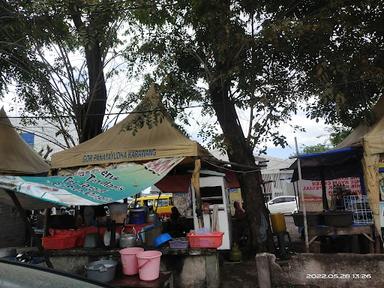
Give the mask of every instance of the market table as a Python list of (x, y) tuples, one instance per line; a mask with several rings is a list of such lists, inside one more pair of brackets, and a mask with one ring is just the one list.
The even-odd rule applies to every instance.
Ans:
[(308, 233), (309, 245), (315, 241), (319, 236), (332, 236), (353, 235), (364, 235), (368, 239), (370, 244), (369, 247), (370, 253), (374, 253), (374, 246), (375, 240), (374, 225), (358, 225), (354, 224), (354, 225), (346, 227), (324, 226), (326, 225), (310, 226), (308, 228)]
[(129, 288), (173, 288), (173, 276), (171, 272), (160, 272), (160, 274), (159, 278), (153, 281), (144, 281), (140, 280), (138, 276), (123, 276), (119, 277), (111, 282), (109, 284), (114, 287)]

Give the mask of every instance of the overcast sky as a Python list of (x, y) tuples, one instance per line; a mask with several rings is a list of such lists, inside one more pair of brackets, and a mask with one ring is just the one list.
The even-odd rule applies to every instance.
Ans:
[[(283, 131), (283, 134), (286, 138), (289, 146), (284, 149), (280, 147), (275, 147), (272, 142), (267, 142), (267, 155), (280, 158), (287, 158), (295, 153), (294, 137), (297, 137), (299, 148), (303, 148), (304, 144), (305, 146), (314, 145), (320, 143), (325, 143), (328, 139), (329, 132), (327, 130), (327, 125), (322, 121), (317, 122), (306, 117), (304, 112), (300, 111), (297, 115), (293, 115), (291, 121), (287, 123), (282, 123), (280, 127), (276, 127), (279, 131)], [(201, 109), (195, 108), (192, 113), (191, 126), (185, 127), (186, 130), (192, 139), (204, 144), (202, 139), (198, 137), (198, 132), (200, 128), (198, 123), (208, 122), (212, 122), (212, 119), (201, 117)], [(8, 96), (3, 99), (3, 103), (5, 110), (9, 116), (18, 116), (17, 110), (23, 107), (22, 105), (13, 103), (11, 95), (10, 93)], [(305, 129), (305, 132), (295, 132), (292, 126), (296, 125), (298, 125)], [(247, 124), (244, 118), (240, 117), (240, 120), (245, 128)], [(12, 106), (16, 108), (16, 110), (10, 111)]]

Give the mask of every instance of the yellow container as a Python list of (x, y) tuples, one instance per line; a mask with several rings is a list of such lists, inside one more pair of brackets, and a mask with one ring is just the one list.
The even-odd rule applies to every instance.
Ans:
[(273, 233), (281, 233), (286, 231), (286, 224), (284, 215), (281, 213), (275, 213), (277, 214), (272, 214), (270, 215), (272, 226)]

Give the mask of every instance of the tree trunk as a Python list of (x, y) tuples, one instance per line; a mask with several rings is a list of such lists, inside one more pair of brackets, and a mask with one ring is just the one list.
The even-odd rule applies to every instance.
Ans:
[[(220, 125), (223, 131), (226, 146), (228, 147), (227, 152), (230, 161), (252, 166), (257, 170), (252, 149), (248, 145), (236, 113), (235, 106), (231, 102), (229, 96), (229, 83), (218, 83), (221, 81), (216, 81), (210, 84), (209, 91), (211, 100)], [(267, 221), (267, 226), (269, 226), (268, 215), (261, 186), (262, 179), (260, 170), (249, 173), (238, 173), (242, 196), (244, 202), (251, 235), (250, 234), (252, 247), (258, 251), (266, 251), (266, 241), (265, 236), (260, 230), (260, 226), (266, 223), (260, 219), (263, 215)]]
[(90, 139), (101, 133), (102, 129), (103, 119), (106, 108), (107, 94), (105, 80), (103, 71), (102, 52), (98, 41), (95, 38), (85, 49), (86, 59), (89, 78), (89, 96), (84, 106), (81, 125), (82, 129), (80, 139), (79, 138), (80, 143)]
[(107, 96), (107, 92), (103, 70), (104, 66), (102, 55), (102, 49), (100, 45), (99, 36), (103, 34), (103, 30), (107, 26), (101, 26), (96, 20), (99, 16), (91, 14), (88, 25), (85, 24), (82, 19), (82, 14), (78, 5), (80, 3), (74, 2), (72, 6), (69, 6), (69, 12), (79, 35), (85, 34), (82, 45), (83, 45), (85, 51), (89, 82), (89, 94), (85, 103), (80, 107), (79, 124), (79, 142), (81, 143), (94, 137), (102, 132), (102, 128), (103, 120), (106, 108)]

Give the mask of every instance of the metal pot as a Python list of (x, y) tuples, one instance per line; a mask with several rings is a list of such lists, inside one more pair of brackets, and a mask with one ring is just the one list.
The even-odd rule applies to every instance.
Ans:
[(135, 247), (137, 243), (136, 239), (136, 235), (127, 233), (122, 233), (120, 239), (120, 247), (123, 248), (131, 247)]
[(116, 270), (117, 262), (113, 260), (100, 260), (98, 261), (92, 262), (85, 266), (87, 277), (89, 279), (106, 283), (111, 281), (114, 279)]

